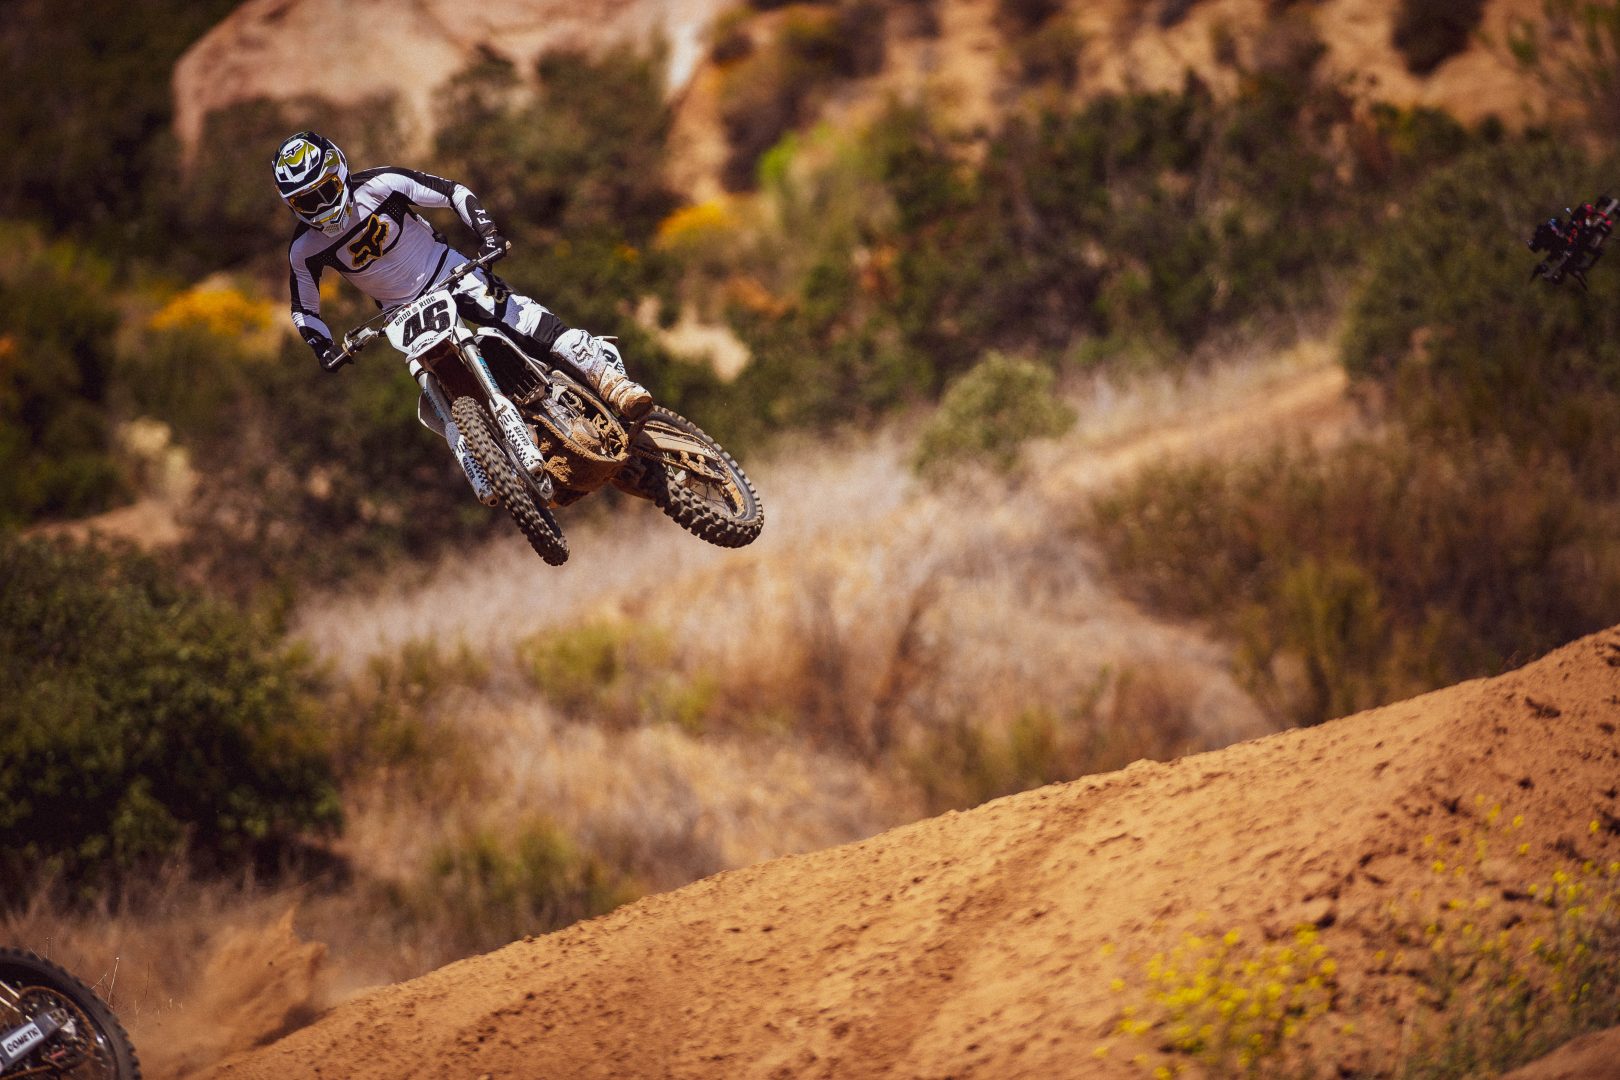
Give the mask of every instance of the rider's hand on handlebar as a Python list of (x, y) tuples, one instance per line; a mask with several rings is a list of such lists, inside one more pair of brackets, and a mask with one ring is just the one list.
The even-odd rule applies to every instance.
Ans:
[(484, 266), (490, 266), (504, 257), (507, 251), (512, 251), (512, 241), (506, 239), (499, 233), (491, 232), (488, 236), (484, 236), (484, 243), (478, 251), (478, 261), (483, 262)]
[(487, 267), (506, 255), (512, 246), (497, 232), (492, 231), (482, 237), (482, 244), (478, 258), (481, 263)]

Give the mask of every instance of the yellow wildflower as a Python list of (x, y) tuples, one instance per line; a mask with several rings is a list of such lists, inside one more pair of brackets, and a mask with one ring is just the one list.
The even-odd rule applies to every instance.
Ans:
[(198, 328), (220, 337), (237, 337), (264, 330), (272, 325), (273, 307), (269, 301), (252, 299), (237, 289), (218, 286), (200, 286), (178, 294), (150, 318), (148, 325), (154, 331), (166, 331), (187, 328)]

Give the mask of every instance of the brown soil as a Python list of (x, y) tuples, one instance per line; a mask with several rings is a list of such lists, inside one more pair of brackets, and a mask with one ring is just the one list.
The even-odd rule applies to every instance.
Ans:
[(210, 954), (190, 999), (199, 1004), (183, 1010), (158, 1009), (129, 1023), (146, 1073), (149, 1077), (184, 1076), (213, 1063), (236, 1047), (262, 1044), (307, 1022), (313, 1014), (316, 985), (326, 950), (322, 944), (300, 941), (293, 929), (294, 910), (288, 909), (279, 919), (261, 927), (230, 929), (210, 944)]
[(1581, 1037), (1545, 1058), (1505, 1075), (1501, 1080), (1620, 1080), (1620, 1027)]
[(1375, 1067), (1411, 1006), (1411, 980), (1374, 961), (1385, 906), (1431, 876), (1424, 835), (1467, 836), (1478, 823), (1477, 796), (1526, 817), (1524, 873), (1545, 875), (1574, 857), (1610, 861), (1620, 854), (1615, 828), (1589, 833), (1589, 820), (1615, 822), (1620, 753), (1620, 627), (1573, 643), (1527, 667), (1309, 729), (1286, 732), (1206, 754), (1058, 785), (892, 831), (868, 841), (726, 873), (555, 934), (521, 943), (352, 1000), (307, 1029), (208, 1074), (223, 1079), (305, 1077), (1026, 1077), (1136, 1075), (1118, 1055), (1096, 1059), (1119, 1008), (1108, 983), (1150, 953), (1199, 928), (1237, 928), (1250, 938), (1285, 936), (1301, 922), (1318, 924), (1339, 963), (1335, 1020), (1355, 1019), (1360, 1049), (1321, 1049), (1345, 1068)]

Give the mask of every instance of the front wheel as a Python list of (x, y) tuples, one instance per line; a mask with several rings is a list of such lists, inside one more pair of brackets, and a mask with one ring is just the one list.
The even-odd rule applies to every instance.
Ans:
[(713, 545), (730, 548), (744, 547), (758, 537), (764, 523), (763, 503), (753, 485), (736, 461), (695, 423), (668, 409), (656, 406), (643, 424), (631, 449), (643, 467), (636, 487), (681, 527)]
[(0, 947), (0, 1035), (10, 1045), (14, 1036), (25, 1041), (29, 1036), (26, 1026), (44, 1021), (56, 1027), (47, 1038), (29, 1050), (5, 1072), (9, 1075), (57, 1078), (64, 1080), (139, 1080), (140, 1070), (131, 1041), (109, 1007), (82, 981), (54, 963), (26, 950)]
[(568, 544), (557, 522), (548, 510), (535, 504), (526, 485), (494, 434), (485, 409), (475, 398), (464, 396), (456, 399), (452, 405), (452, 418), (466, 439), (471, 453), (488, 475), (500, 500), (536, 552), (549, 565), (562, 565), (569, 556)]

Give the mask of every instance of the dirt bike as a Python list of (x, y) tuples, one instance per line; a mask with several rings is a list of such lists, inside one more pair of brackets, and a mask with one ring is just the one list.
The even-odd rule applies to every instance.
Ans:
[(1551, 284), (1557, 284), (1569, 276), (1585, 290), (1588, 286), (1586, 274), (1601, 257), (1603, 246), (1612, 231), (1616, 212), (1620, 209), (1620, 200), (1606, 195), (1577, 209), (1567, 210), (1568, 220), (1554, 216), (1538, 225), (1527, 244), (1533, 252), (1545, 253), (1545, 257), (1530, 273), (1531, 280), (1539, 277)]
[(506, 252), (502, 248), (462, 265), (416, 300), (383, 313), (347, 333), (333, 366), (346, 362), (380, 336), (406, 357), (410, 373), (423, 392), (417, 409), (420, 422), (445, 439), (478, 499), (487, 506), (504, 506), (536, 552), (549, 564), (562, 565), (570, 547), (551, 510), (569, 505), (610, 483), (628, 494), (650, 500), (679, 525), (705, 541), (725, 548), (751, 544), (764, 525), (761, 497), (736, 461), (695, 423), (658, 405), (640, 422), (625, 422), (579, 379), (546, 358), (529, 355), (502, 329), (464, 318), (469, 290), (500, 288), (495, 278), (473, 276)]
[(0, 1077), (4, 1080), (138, 1080), (141, 1071), (131, 1042), (109, 1007), (84, 983), (58, 965), (31, 952), (12, 948), (0, 948)]

